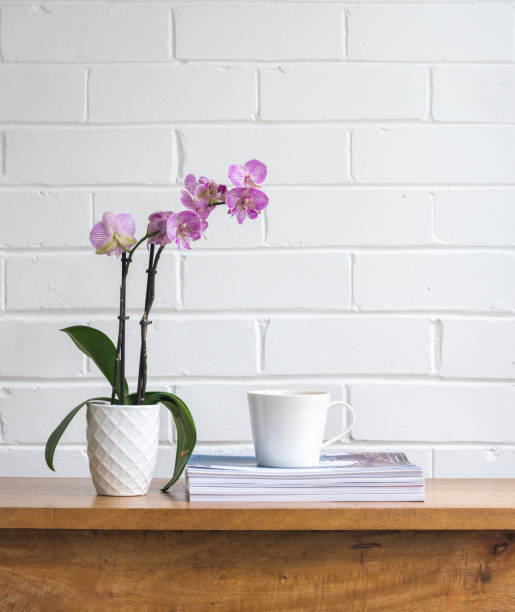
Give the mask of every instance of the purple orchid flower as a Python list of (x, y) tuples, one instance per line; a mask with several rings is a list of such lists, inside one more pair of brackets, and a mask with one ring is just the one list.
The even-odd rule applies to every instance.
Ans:
[(213, 180), (206, 177), (200, 177), (195, 190), (195, 194), (197, 198), (211, 204), (225, 200), (226, 186), (224, 185), (219, 185)]
[(225, 200), (229, 210), (229, 214), (236, 217), (241, 225), (247, 216), (251, 219), (255, 219), (259, 214), (268, 204), (269, 198), (264, 192), (257, 188), (265, 179), (267, 174), (267, 169), (266, 165), (258, 160), (249, 160), (244, 166), (234, 164), (229, 167), (229, 177), (235, 187), (226, 193)]
[(168, 219), (167, 224), (167, 232), (169, 240), (175, 242), (179, 248), (183, 248), (190, 249), (190, 240), (196, 241), (202, 236), (202, 219), (196, 212), (189, 210), (178, 213), (172, 213)]
[(228, 175), (232, 183), (237, 187), (246, 187), (255, 188), (265, 180), (267, 173), (267, 167), (263, 162), (254, 159), (245, 163), (243, 166), (234, 164), (229, 167)]
[(150, 215), (148, 220), (149, 220), (147, 232), (149, 234), (153, 234), (148, 239), (147, 244), (154, 244), (160, 246), (165, 246), (171, 242), (167, 233), (167, 224), (169, 217), (173, 214), (172, 211), (158, 211)]
[(136, 243), (135, 232), (135, 223), (133, 217), (126, 213), (122, 213), (115, 215), (111, 212), (107, 211), (102, 215), (102, 221), (94, 225), (90, 233), (90, 241), (96, 250), (96, 254), (104, 254), (117, 256), (129, 250)]
[(226, 196), (226, 203), (229, 209), (229, 214), (236, 217), (241, 225), (247, 216), (251, 219), (255, 219), (258, 215), (268, 204), (269, 200), (267, 195), (263, 192), (257, 189), (238, 187), (229, 191)]
[(181, 201), (185, 207), (196, 212), (201, 219), (202, 223), (201, 231), (204, 232), (208, 226), (207, 219), (213, 209), (212, 204), (225, 201), (225, 194), (227, 189), (225, 185), (219, 185), (213, 180), (206, 177), (201, 177), (197, 180), (193, 174), (188, 174), (185, 179), (185, 185), (186, 189), (181, 191)]

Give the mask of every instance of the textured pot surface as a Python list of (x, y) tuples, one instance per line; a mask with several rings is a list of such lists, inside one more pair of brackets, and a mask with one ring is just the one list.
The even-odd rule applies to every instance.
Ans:
[(159, 405), (114, 405), (92, 402), (87, 407), (87, 436), (89, 465), (93, 483), (98, 494), (114, 496), (128, 496), (143, 495), (148, 492), (156, 463), (159, 437), (160, 411)]

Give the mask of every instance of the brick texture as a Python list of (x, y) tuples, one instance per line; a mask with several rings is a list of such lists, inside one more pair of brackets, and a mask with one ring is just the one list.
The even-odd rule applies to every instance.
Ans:
[[(42, 457), (48, 433), (81, 398), (110, 391), (99, 370), (58, 330), (71, 324), (94, 325), (115, 339), (120, 270), (118, 259), (94, 255), (88, 234), (106, 210), (132, 214), (141, 238), (153, 211), (180, 211), (184, 177), (190, 172), (230, 186), (227, 166), (256, 158), (267, 162), (266, 190), (271, 203), (259, 218), (239, 224), (221, 205), (210, 214), (205, 235), (187, 251), (167, 245), (156, 279), (155, 303), (148, 335), (150, 388), (174, 391), (187, 402), (198, 425), (199, 450), (252, 452), (246, 392), (250, 388), (328, 389), (333, 397), (351, 400), (358, 415), (353, 431), (337, 448), (351, 450), (402, 450), (431, 477), (513, 477), (515, 450), (513, 397), (515, 377), (515, 88), (513, 4), (510, 0), (470, 1), (381, 0), (361, 2), (278, 0), (271, 2), (207, 0), (168, 2), (58, 0), (40, 3), (0, 1), (0, 476), (52, 476)], [(132, 390), (136, 383), (147, 257), (144, 246), (135, 258), (128, 279), (127, 376)], [(56, 454), (57, 476), (88, 476), (83, 415), (74, 420)], [(169, 478), (174, 462), (176, 433), (169, 414), (163, 409), (157, 475)], [(325, 433), (334, 435), (347, 420), (344, 410), (332, 410)]]

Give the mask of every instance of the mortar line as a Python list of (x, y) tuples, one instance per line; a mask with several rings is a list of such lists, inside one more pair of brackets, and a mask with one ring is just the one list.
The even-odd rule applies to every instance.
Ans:
[(1, 135), (1, 157), (2, 155), (1, 164), (1, 174), (4, 179), (7, 179), (7, 138), (7, 134), (4, 130)]
[(169, 34), (170, 36), (169, 47), (170, 59), (176, 59), (176, 24), (174, 11), (173, 7), (170, 7), (170, 20), (169, 22), (170, 26), (170, 30)]
[[(416, 385), (443, 386), (447, 387), (460, 386), (475, 386), (479, 384), (494, 387), (513, 387), (515, 383), (515, 378), (483, 378), (478, 376), (469, 378), (463, 377), (438, 377), (431, 373), (421, 374), (387, 374), (383, 373), (373, 374), (355, 373), (349, 374), (335, 373), (313, 374), (306, 373), (296, 374), (260, 374), (256, 372), (251, 374), (211, 375), (192, 375), (170, 374), (176, 384), (212, 384), (270, 382), (286, 383), (291, 382), (305, 382), (329, 384), (341, 384)], [(87, 387), (105, 383), (105, 379), (96, 375), (84, 375), (80, 374), (75, 377), (57, 377), (33, 376), (29, 377), (19, 376), (6, 376), (0, 377), (0, 385), (23, 388), (27, 386), (46, 387), (62, 386)], [(169, 379), (162, 376), (152, 376), (148, 378), (156, 384), (160, 381), (164, 384), (169, 384)], [(134, 383), (138, 380), (135, 376), (127, 376), (128, 382)]]
[(89, 124), (91, 114), (90, 105), (90, 78), (91, 70), (88, 66), (85, 70), (85, 106), (84, 110), (85, 116), (85, 122)]
[[(171, 321), (188, 319), (217, 321), (222, 320), (247, 321), (253, 317), (274, 317), (279, 320), (287, 318), (298, 321), (307, 319), (318, 320), (336, 320), (340, 321), (357, 319), (376, 320), (426, 320), (431, 317), (444, 317), (449, 320), (466, 319), (473, 320), (506, 322), (513, 323), (515, 319), (515, 310), (506, 311), (452, 310), (435, 309), (431, 310), (369, 310), (362, 307), (356, 311), (340, 308), (326, 309), (322, 310), (316, 307), (308, 307), (286, 308), (281, 306), (264, 308), (214, 308), (210, 309), (190, 308), (177, 309), (160, 305), (153, 308), (163, 321)], [(79, 318), (94, 318), (100, 321), (111, 320), (113, 312), (111, 307), (97, 308), (77, 308), (13, 309), (1, 313), (0, 320), (4, 321), (45, 322), (67, 321)], [(131, 315), (138, 314), (139, 309), (132, 307), (126, 310)]]
[(349, 304), (350, 310), (357, 311), (358, 308), (355, 302), (355, 264), (356, 256), (354, 253), (350, 253), (349, 270), (349, 297), (350, 295)]
[[(427, 82), (428, 92), (427, 105), (427, 116), (426, 120), (430, 123), (434, 123), (433, 104), (434, 106), (434, 70), (433, 66), (428, 66), (427, 71)], [(438, 124), (441, 125), (441, 123)]]
[(260, 69), (256, 67), (255, 72), (255, 110), (254, 119), (257, 121), (261, 121), (261, 76)]
[(0, 62), (6, 62), (5, 57), (3, 51), (3, 38), (2, 34), (3, 18), (3, 9), (1, 3), (0, 4)]
[(354, 147), (353, 142), (353, 130), (349, 129), (347, 133), (348, 134), (347, 153), (348, 159), (347, 163), (347, 167), (349, 179), (352, 183), (357, 183), (357, 181), (354, 173), (353, 164)]
[[(101, 121), (90, 121), (86, 124), (82, 120), (68, 121), (44, 120), (23, 121), (17, 120), (6, 120), (0, 121), (0, 127), (16, 128), (17, 131), (51, 130), (56, 132), (55, 128), (76, 132), (95, 131), (101, 132), (105, 130), (122, 131), (167, 129), (172, 128), (201, 129), (239, 127), (251, 130), (279, 130), (289, 128), (314, 128), (318, 129), (339, 127), (343, 129), (348, 128), (375, 128), (379, 130), (386, 127), (393, 129), (400, 129), (411, 128), (422, 131), (430, 128), (427, 121), (427, 117), (412, 117), (398, 118), (386, 117), (360, 118), (346, 117), (330, 119), (326, 118), (320, 119), (311, 116), (304, 118), (292, 119), (281, 117), (273, 119), (259, 119), (258, 123), (254, 118), (234, 119), (219, 119), (215, 118), (197, 119), (177, 119), (145, 120), (137, 119)], [(515, 121), (435, 120), (435, 126), (446, 129), (467, 127), (472, 130), (488, 129), (501, 131), (515, 127)]]
[(345, 60), (349, 60), (349, 37), (350, 29), (349, 25), (350, 15), (350, 11), (345, 8), (342, 12), (343, 20), (343, 34), (344, 38), (343, 43), (343, 56)]

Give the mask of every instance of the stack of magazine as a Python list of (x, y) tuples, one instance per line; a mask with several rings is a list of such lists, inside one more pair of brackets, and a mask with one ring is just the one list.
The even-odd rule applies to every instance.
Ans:
[(370, 452), (364, 453), (325, 454), (321, 458), (318, 466), (306, 468), (274, 468), (257, 466), (255, 457), (230, 455), (193, 455), (187, 467), (186, 475), (190, 501), (212, 502), (235, 501), (278, 501), (322, 502), (337, 501), (424, 501), (424, 485), (423, 470), (410, 462), (403, 453)]

